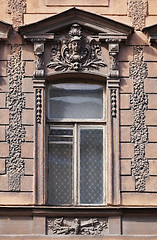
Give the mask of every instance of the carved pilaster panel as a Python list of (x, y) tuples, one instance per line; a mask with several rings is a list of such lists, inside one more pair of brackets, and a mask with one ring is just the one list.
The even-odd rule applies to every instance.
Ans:
[(76, 71), (83, 70), (98, 70), (102, 67), (106, 67), (108, 65), (106, 65), (101, 57), (102, 54), (101, 51), (100, 43), (94, 39), (90, 38), (88, 40), (86, 36), (83, 36), (81, 26), (77, 24), (73, 24), (67, 36), (63, 39), (63, 36), (62, 38), (58, 40), (53, 42), (53, 43), (51, 51), (51, 57), (50, 62), (47, 64), (47, 68), (50, 68), (55, 70), (56, 71), (62, 71), (64, 72), (70, 70)]
[(148, 74), (147, 64), (144, 62), (143, 57), (143, 47), (139, 46), (139, 47), (135, 46), (137, 47), (134, 47), (134, 59), (130, 64), (130, 76), (133, 80), (133, 93), (130, 97), (130, 102), (131, 108), (134, 112), (134, 123), (132, 127), (131, 125), (131, 142), (134, 143), (134, 158), (132, 161), (131, 170), (132, 168), (132, 174), (135, 178), (135, 190), (138, 191), (145, 191), (146, 179), (149, 175), (149, 165), (148, 161), (145, 157), (145, 145), (147, 144), (148, 138), (148, 129), (146, 125), (145, 124), (145, 110), (147, 109), (148, 105), (148, 97), (144, 92), (144, 79), (146, 79)]
[(117, 102), (116, 89), (112, 89), (111, 92), (111, 113), (112, 117), (116, 117), (117, 109)]
[(146, 0), (128, 0), (128, 16), (132, 17), (132, 26), (135, 27), (135, 30), (142, 30), (142, 29), (145, 25), (145, 19), (148, 14), (148, 1)]
[[(44, 50), (44, 42), (40, 40), (38, 42), (34, 42), (34, 47), (35, 61), (35, 65), (34, 78), (43, 78), (44, 76), (44, 62), (43, 58)], [(32, 41), (34, 41), (33, 39)]]
[(7, 65), (7, 72), (9, 84), (9, 91), (7, 95), (7, 106), (9, 110), (9, 125), (6, 131), (6, 139), (9, 144), (9, 157), (6, 161), (6, 166), (7, 172), (9, 179), (9, 191), (20, 191), (20, 179), (24, 172), (25, 167), (23, 158), (21, 160), (21, 145), (25, 140), (25, 129), (22, 125), (22, 111), (25, 106), (25, 97), (22, 91), (22, 80), (25, 70), (25, 65), (22, 61), (21, 56), (21, 46), (12, 46), (10, 55), (11, 55)]
[(41, 89), (36, 89), (36, 119), (37, 123), (41, 123), (42, 113), (42, 94)]
[(93, 218), (87, 219), (83, 218), (79, 219), (78, 218), (72, 219), (74, 218), (68, 218), (66, 219), (62, 217), (60, 218), (48, 218), (47, 221), (47, 234), (50, 235), (105, 235), (106, 232), (108, 228), (108, 219), (106, 218), (99, 218), (101, 219)]
[(119, 52), (119, 45), (121, 41), (120, 39), (106, 39), (106, 41), (108, 44), (109, 53), (110, 59), (110, 67), (109, 78), (119, 78), (119, 69), (117, 57)]
[(8, 12), (11, 13), (11, 17), (13, 26), (16, 31), (19, 29), (17, 28), (23, 24), (23, 15), (26, 11), (26, 0), (8, 0)]

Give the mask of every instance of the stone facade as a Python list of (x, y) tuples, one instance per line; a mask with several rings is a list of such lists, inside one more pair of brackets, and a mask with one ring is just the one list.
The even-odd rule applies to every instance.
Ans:
[[(104, 239), (157, 239), (156, 218), (157, 198), (157, 81), (157, 4), (155, 0), (105, 0), (97, 1), (91, 0), (83, 1), (67, 0), (63, 1), (55, 0), (2, 0), (0, 12), (0, 135), (0, 239), (53, 239), (61, 237), (71, 238), (98, 237)], [(52, 120), (48, 118), (48, 87), (53, 82), (59, 82), (63, 80), (75, 81), (72, 79), (82, 79), (86, 82), (98, 82), (104, 85), (105, 91), (105, 115), (103, 124), (105, 129), (104, 171), (105, 179), (104, 187), (105, 201), (101, 204), (84, 206), (76, 203), (69, 206), (54, 206), (48, 204), (47, 198), (48, 180), (48, 127), (52, 124)], [(74, 192), (78, 186), (75, 182)], [(63, 123), (63, 119), (58, 125)], [(68, 121), (68, 126), (72, 123)]]

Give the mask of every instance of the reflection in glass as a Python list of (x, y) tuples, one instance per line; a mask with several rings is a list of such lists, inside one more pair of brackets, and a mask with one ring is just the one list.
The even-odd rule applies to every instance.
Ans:
[(91, 84), (69, 83), (63, 83), (61, 84), (54, 84), (50, 87), (49, 92), (49, 118), (74, 118), (83, 119), (81, 118), (90, 119), (102, 119), (103, 117), (103, 86), (101, 85)]

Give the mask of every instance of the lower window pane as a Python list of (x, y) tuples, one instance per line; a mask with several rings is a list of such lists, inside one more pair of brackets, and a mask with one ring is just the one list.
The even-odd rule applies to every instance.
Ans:
[[(60, 132), (63, 130), (58, 130), (58, 135), (55, 131), (55, 138), (54, 135), (50, 136), (51, 141), (49, 141), (49, 167), (48, 188), (48, 204), (56, 205), (63, 204), (71, 204), (72, 202), (72, 193), (73, 183), (72, 179), (73, 169), (72, 157), (73, 153), (73, 147), (72, 142), (71, 144), (67, 138), (67, 142), (65, 142), (65, 137), (64, 135), (60, 136)], [(56, 140), (58, 136), (58, 143)]]
[(103, 204), (104, 202), (103, 191), (104, 193), (103, 174), (104, 170), (103, 165), (103, 127), (101, 128), (87, 128), (89, 129), (82, 127), (84, 128), (80, 128), (80, 165), (80, 204)]

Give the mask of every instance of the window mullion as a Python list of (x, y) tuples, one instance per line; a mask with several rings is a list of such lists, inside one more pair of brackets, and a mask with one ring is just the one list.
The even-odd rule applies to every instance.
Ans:
[(77, 205), (78, 203), (78, 126), (76, 122), (74, 125), (74, 152), (73, 171), (74, 171), (73, 178), (74, 178), (73, 181), (73, 191), (74, 205)]

